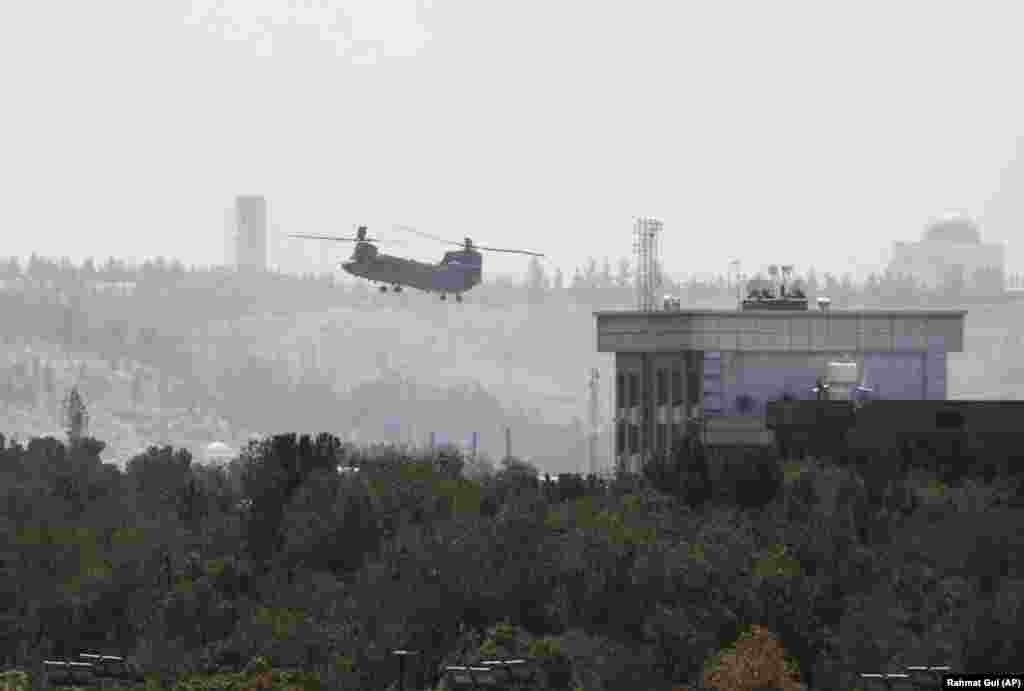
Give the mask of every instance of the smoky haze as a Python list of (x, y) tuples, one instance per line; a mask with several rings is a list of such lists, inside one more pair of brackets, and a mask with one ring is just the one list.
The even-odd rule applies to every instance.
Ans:
[[(878, 266), (892, 240), (914, 240), (929, 217), (952, 206), (986, 219), (985, 238), (1003, 243), (1017, 236), (1023, 217), (1011, 173), (1022, 106), (1015, 66), (1024, 62), (1017, 34), (1021, 10), (1013, 3), (860, 3), (856, 12), (801, 2), (703, 4), (531, 2), (495, 6), (469, 2), (210, 2), (177, 0), (152, 7), (124, 2), (64, 6), (58, 20), (40, 3), (8, 3), (0, 13), (0, 53), (6, 65), (4, 142), (5, 254), (138, 259), (164, 256), (203, 266), (222, 262), (222, 212), (235, 194), (266, 194), (274, 221), (286, 232), (325, 232), (405, 223), (446, 236), (545, 251), (552, 266), (569, 272), (589, 255), (616, 258), (628, 252), (630, 218), (649, 213), (665, 220), (664, 250), (670, 272), (723, 272), (729, 260), (780, 261), (863, 276)], [(491, 272), (523, 274), (520, 259), (497, 256), (487, 260)], [(418, 258), (435, 259), (440, 248), (420, 244), (411, 250)], [(1018, 270), (1022, 259), (1011, 246), (1007, 263)]]
[[(917, 241), (928, 220), (953, 207), (979, 220), (983, 242), (1006, 244), (1006, 271), (1020, 271), (1015, 239), (1024, 223), (1020, 93), (1014, 66), (1022, 63), (1016, 6), (944, 3), (862, 4), (855, 14), (805, 3), (665, 4), (521, 3), (498, 7), (466, 2), (209, 3), (196, 0), (145, 8), (128, 2), (64, 7), (59, 23), (37, 3), (14, 4), (2, 9), (0, 52), (9, 66), (1, 169), (7, 189), (3, 254), (15, 257), (4, 299), (28, 326), (11, 331), (9, 397), (36, 409), (10, 413), (13, 427), (26, 433), (59, 431), (59, 396), (79, 382), (92, 408), (94, 430), (120, 455), (163, 439), (197, 448), (217, 438), (240, 447), (248, 435), (302, 429), (413, 443), (478, 441), (480, 451), (501, 458), (510, 428), (513, 451), (558, 471), (582, 467), (589, 369), (599, 368), (602, 430), (610, 417), (610, 360), (595, 352), (592, 310), (633, 306), (630, 254), (632, 217), (648, 213), (665, 221), (661, 257), (667, 288), (692, 306), (735, 306), (735, 271), (752, 276), (771, 262), (791, 263), (802, 276), (813, 267), (834, 304), (949, 305), (975, 300), (967, 326), (978, 334), (951, 374), (951, 392), (1005, 395), (1018, 383), (992, 364), (1014, 348), (996, 275), (981, 292), (953, 282), (923, 291), (894, 277), (863, 284), (886, 267), (894, 241)], [(541, 263), (495, 253), (484, 256), (484, 282), (458, 307), (421, 294), (384, 295), (336, 270), (352, 246), (288, 239), (291, 233), (349, 234), (356, 223), (384, 236), (383, 251), (427, 261), (439, 261), (445, 246), (392, 228), (399, 223), (450, 239), (545, 252)], [(237, 195), (261, 195), (268, 201), (268, 273), (252, 277), (217, 268), (237, 260), (226, 241), (226, 215)]]
[[(192, 268), (165, 259), (136, 266), (120, 261), (81, 264), (38, 258), (20, 265), (15, 259), (2, 265), (3, 367), (0, 383), (7, 434), (21, 438), (64, 434), (63, 400), (73, 386), (82, 393), (90, 416), (90, 433), (107, 444), (104, 458), (121, 464), (151, 443), (188, 449), (200, 460), (208, 444), (220, 440), (237, 452), (253, 437), (288, 432), (329, 432), (358, 443), (457, 444), (470, 454), (475, 433), (479, 455), (496, 461), (506, 456), (506, 429), (511, 433), (512, 455), (527, 459), (549, 473), (574, 472), (587, 469), (586, 437), (591, 427), (588, 382), (591, 368), (599, 370), (598, 463), (608, 467), (613, 371), (610, 356), (596, 353), (593, 310), (631, 307), (635, 300), (630, 265), (588, 261), (560, 281), (533, 262), (527, 280), (492, 279), (467, 294), (464, 304), (445, 303), (423, 293), (381, 293), (365, 283), (339, 284), (331, 276)], [(1022, 343), (1019, 329), (1011, 328), (1023, 279), (1014, 273), (1004, 283), (981, 271), (968, 278), (951, 275), (940, 285), (930, 287), (889, 274), (860, 283), (811, 269), (802, 278), (811, 301), (826, 294), (836, 307), (967, 307), (965, 352), (950, 354), (949, 396), (979, 398), (1019, 397), (1024, 384), (1015, 355)], [(734, 307), (740, 286), (724, 274), (707, 281), (663, 282), (662, 287), (692, 307)]]

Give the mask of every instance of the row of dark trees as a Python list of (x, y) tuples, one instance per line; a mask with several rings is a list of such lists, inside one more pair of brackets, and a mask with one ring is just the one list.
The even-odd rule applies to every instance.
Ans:
[(541, 477), (531, 465), (514, 460), (469, 480), (464, 458), (452, 448), (414, 457), (393, 448), (356, 448), (328, 435), (282, 435), (256, 441), (226, 469), (197, 466), (184, 451), (154, 447), (121, 469), (98, 460), (103, 444), (88, 438), (71, 447), (49, 438), (0, 447), (0, 657), (13, 666), (90, 649), (135, 655), (150, 673), (169, 674), (236, 664), (264, 654), (277, 666), (313, 669), (336, 689), (383, 689), (395, 682), (396, 666), (386, 651), (404, 646), (424, 652), (418, 685), (435, 680), (438, 666), (474, 655), (465, 643), (474, 639), (480, 655), (502, 621), (562, 651), (573, 662), (568, 681), (587, 688), (695, 686), (710, 659), (753, 623), (775, 632), (811, 688), (853, 688), (857, 673), (911, 659), (970, 672), (1008, 671), (1024, 654), (1015, 630), (1024, 544), (1020, 510), (951, 499), (996, 490), (969, 477), (950, 480), (948, 501), (919, 486), (909, 468), (882, 455), (841, 466), (803, 467), (795, 477), (771, 451), (741, 452), (724, 461), (696, 445), (680, 449), (644, 477)]

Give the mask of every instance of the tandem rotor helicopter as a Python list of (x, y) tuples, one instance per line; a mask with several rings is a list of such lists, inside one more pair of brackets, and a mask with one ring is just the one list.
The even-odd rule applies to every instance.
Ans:
[(406, 287), (430, 293), (438, 293), (441, 300), (446, 300), (448, 294), (454, 294), (456, 302), (462, 302), (462, 294), (482, 282), (482, 251), (512, 253), (543, 257), (543, 254), (524, 250), (495, 248), (475, 245), (469, 237), (461, 243), (443, 239), (406, 226), (394, 225), (393, 229), (415, 234), (445, 244), (461, 247), (461, 250), (446, 252), (439, 263), (429, 263), (379, 252), (375, 244), (382, 241), (367, 236), (367, 226), (358, 226), (355, 237), (342, 237), (322, 235), (293, 234), (289, 237), (342, 242), (356, 242), (355, 248), (349, 261), (341, 263), (341, 268), (351, 275), (380, 284), (379, 292), (387, 292), (389, 285), (396, 294)]

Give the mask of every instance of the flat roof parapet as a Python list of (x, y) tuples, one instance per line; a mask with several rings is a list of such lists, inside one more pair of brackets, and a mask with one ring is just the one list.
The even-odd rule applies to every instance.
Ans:
[(750, 310), (703, 309), (674, 311), (600, 311), (594, 313), (597, 325), (597, 351), (602, 352), (677, 352), (681, 350), (742, 351), (753, 352), (821, 352), (844, 351), (899, 352), (962, 352), (965, 310)]

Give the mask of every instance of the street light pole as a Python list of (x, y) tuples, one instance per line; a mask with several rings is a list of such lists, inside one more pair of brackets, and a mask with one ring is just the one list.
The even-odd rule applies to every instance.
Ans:
[(414, 651), (399, 649), (394, 651), (391, 653), (399, 658), (399, 691), (404, 691), (405, 689), (404, 685), (405, 677), (405, 658), (408, 656), (414, 656), (419, 654), (419, 651)]

